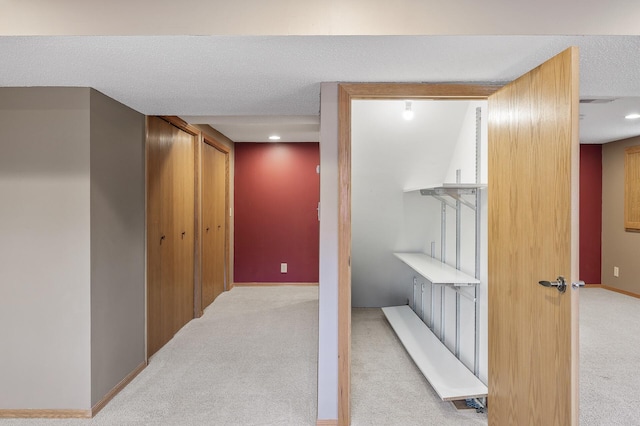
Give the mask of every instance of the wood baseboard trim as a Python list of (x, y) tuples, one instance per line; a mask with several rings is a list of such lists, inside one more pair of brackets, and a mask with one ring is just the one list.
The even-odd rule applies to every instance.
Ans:
[(323, 420), (318, 419), (316, 423), (316, 426), (337, 426), (338, 424), (338, 420), (336, 419), (321, 419)]
[(622, 294), (632, 297), (636, 298), (640, 298), (640, 294), (638, 294), (624, 290), (602, 284), (600, 287), (604, 289)]
[(256, 287), (279, 286), (317, 286), (320, 284), (317, 282), (290, 282), (292, 283), (286, 282), (250, 282), (244, 283), (234, 283), (232, 287)]
[(74, 418), (91, 418), (92, 414), (91, 410), (48, 409), (0, 409), (0, 418), (18, 419), (19, 418), (49, 418), (53, 419)]
[(102, 410), (106, 405), (109, 402), (141, 372), (145, 369), (147, 365), (147, 361), (144, 361), (124, 378), (110, 391), (98, 402), (92, 407), (91, 413), (91, 417), (95, 416), (98, 412)]
[(585, 284), (585, 288), (600, 288), (603, 286), (600, 284), (593, 283), (591, 284)]

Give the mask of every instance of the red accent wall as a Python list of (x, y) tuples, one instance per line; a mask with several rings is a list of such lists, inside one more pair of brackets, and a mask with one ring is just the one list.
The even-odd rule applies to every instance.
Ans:
[[(319, 225), (317, 212), (320, 190), (320, 180), (316, 168), (319, 164), (319, 143), (236, 143), (235, 148), (235, 240), (234, 281), (239, 283), (254, 282), (305, 282), (316, 283), (319, 279)], [(287, 274), (280, 272), (280, 263), (288, 263)]]
[(601, 284), (601, 278), (602, 204), (602, 145), (594, 144), (580, 145), (580, 229), (579, 233), (580, 241), (580, 258), (579, 262), (580, 278), (588, 284)]

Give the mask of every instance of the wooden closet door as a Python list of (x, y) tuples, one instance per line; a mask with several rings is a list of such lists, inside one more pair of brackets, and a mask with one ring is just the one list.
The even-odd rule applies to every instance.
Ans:
[(173, 209), (175, 217), (175, 226), (176, 250), (174, 257), (177, 266), (174, 272), (174, 280), (172, 292), (174, 312), (173, 321), (173, 335), (193, 318), (194, 290), (194, 205), (195, 190), (194, 185), (194, 157), (195, 137), (177, 128), (174, 136), (175, 160), (174, 166), (175, 174), (173, 182), (174, 186), (174, 198)]
[(203, 145), (202, 204), (203, 208), (202, 219), (202, 310), (210, 304), (225, 290), (227, 255), (227, 196), (228, 154), (206, 143)]
[(173, 126), (158, 117), (149, 117), (147, 135), (148, 164), (147, 169), (147, 311), (148, 334), (147, 339), (147, 348), (148, 356), (152, 355), (172, 337), (169, 316), (172, 310), (170, 304), (170, 291), (174, 273), (174, 245), (175, 245), (173, 216), (173, 187), (174, 163), (172, 153), (172, 140)]
[(194, 160), (195, 136), (181, 130), (161, 118), (149, 116), (147, 134), (147, 228), (147, 326), (148, 330), (147, 347), (147, 357), (151, 356), (172, 338), (177, 331), (193, 318), (194, 290)]

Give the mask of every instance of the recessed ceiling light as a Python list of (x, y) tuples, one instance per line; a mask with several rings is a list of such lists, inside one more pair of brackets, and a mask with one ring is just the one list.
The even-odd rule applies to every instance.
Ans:
[(636, 119), (640, 118), (640, 114), (638, 113), (633, 113), (625, 116), (626, 119)]
[(412, 106), (410, 101), (406, 101), (405, 104), (405, 109), (403, 112), (403, 118), (406, 120), (412, 120), (414, 117), (414, 113), (412, 110)]
[(276, 141), (276, 140), (280, 140), (282, 138), (278, 135), (271, 135), (270, 137), (269, 135), (269, 140)]

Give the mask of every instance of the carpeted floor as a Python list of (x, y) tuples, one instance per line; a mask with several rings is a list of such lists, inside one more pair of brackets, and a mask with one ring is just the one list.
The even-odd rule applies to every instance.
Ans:
[[(22, 426), (203, 425), (247, 425), (312, 426), (316, 424), (318, 287), (251, 287), (234, 289), (220, 296), (206, 311), (203, 317), (188, 324), (152, 358), (149, 366), (118, 395), (92, 420), (67, 419), (0, 419), (0, 426)], [(487, 417), (472, 410), (457, 411), (450, 403), (440, 401), (405, 351), (379, 309), (354, 309), (352, 325), (352, 420), (353, 426), (380, 425), (486, 425)], [(580, 317), (581, 349), (581, 425), (640, 425), (640, 421), (634, 410), (640, 385), (640, 335), (634, 327), (640, 323), (640, 300), (601, 289), (581, 289)]]
[(160, 425), (164, 426), (241, 425), (315, 425), (317, 412), (317, 349), (318, 287), (284, 287), (236, 288), (219, 296), (205, 312), (203, 317), (189, 323), (151, 359), (146, 369), (139, 375), (92, 420), (23, 420), (0, 420), (0, 425), (15, 426), (73, 425), (80, 426)]
[(479, 414), (474, 410), (456, 410), (450, 402), (442, 402), (413, 362), (389, 325), (380, 308), (357, 308), (352, 310), (352, 426), (368, 426), (455, 425), (487, 425), (487, 414)]
[(640, 401), (640, 333), (636, 327), (640, 324), (640, 299), (634, 298), (606, 290), (595, 288), (581, 289), (580, 321), (580, 424), (589, 426), (640, 425), (640, 417), (636, 411)]
[[(440, 401), (435, 393), (415, 366), (386, 321), (380, 309), (353, 309), (352, 335), (352, 424), (356, 426), (373, 425), (487, 425), (486, 415), (478, 414), (473, 411), (457, 411), (448, 403)], [(640, 418), (635, 411), (640, 390), (640, 334), (636, 328), (640, 321), (640, 300), (599, 288), (580, 289), (580, 425), (588, 426), (640, 425)]]

